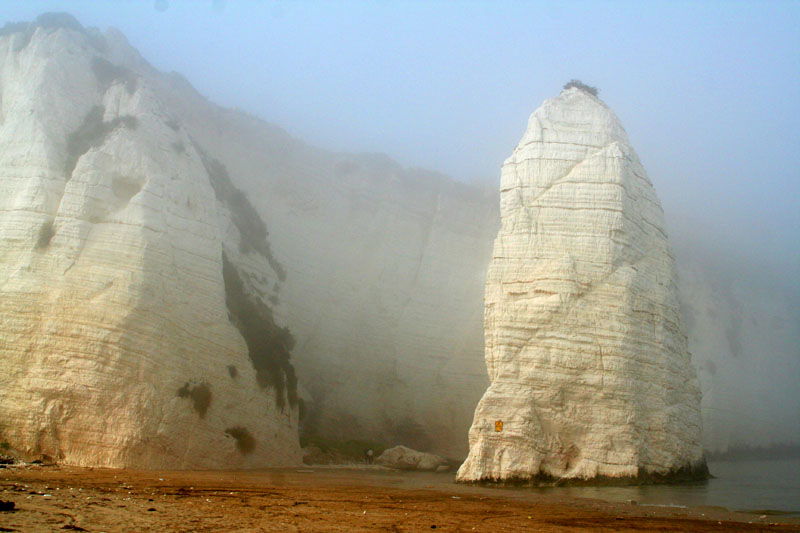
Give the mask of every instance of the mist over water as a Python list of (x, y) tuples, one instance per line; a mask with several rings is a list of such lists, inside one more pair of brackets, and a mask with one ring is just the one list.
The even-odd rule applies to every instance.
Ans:
[(705, 483), (678, 485), (663, 485), (616, 487), (573, 487), (537, 489), (543, 493), (566, 495), (587, 498), (596, 498), (622, 502), (632, 501), (645, 506), (688, 507), (707, 506), (724, 507), (730, 510), (749, 512), (759, 515), (765, 511), (779, 511), (800, 516), (800, 459), (776, 460), (712, 461), (709, 466), (715, 477)]
[(680, 275), (688, 287), (709, 286), (710, 294), (683, 293), (683, 318), (694, 332), (690, 340), (705, 396), (706, 446), (715, 451), (732, 446), (800, 443), (800, 161), (800, 55), (800, 6), (794, 2), (676, 3), (581, 3), (557, 6), (542, 2), (478, 2), (458, 5), (444, 2), (373, 3), (257, 2), (156, 2), (109, 3), (60, 1), (4, 2), (0, 23), (32, 19), (44, 11), (68, 11), (88, 26), (119, 27), (137, 50), (160, 70), (180, 72), (202, 93), (221, 105), (240, 108), (287, 129), (294, 136), (333, 151), (387, 153), (405, 166), (430, 168), (489, 191), (497, 191), (500, 166), (516, 144), (531, 111), (575, 76), (601, 88), (600, 96), (617, 112), (652, 179), (663, 204)]

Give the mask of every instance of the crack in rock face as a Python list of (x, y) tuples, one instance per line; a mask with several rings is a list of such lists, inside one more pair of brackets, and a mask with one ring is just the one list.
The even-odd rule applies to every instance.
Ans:
[(700, 440), (700, 395), (679, 313), (674, 263), (663, 227), (663, 213), (654, 190), (618, 119), (602, 101), (585, 90), (572, 86), (533, 112), (526, 133), (503, 167), (501, 181), (501, 227), (495, 241), (485, 287), (485, 356), (491, 384), (478, 405), (469, 436), (470, 454), (458, 473), (459, 481), (530, 482), (561, 480), (601, 480), (657, 481), (707, 475)]

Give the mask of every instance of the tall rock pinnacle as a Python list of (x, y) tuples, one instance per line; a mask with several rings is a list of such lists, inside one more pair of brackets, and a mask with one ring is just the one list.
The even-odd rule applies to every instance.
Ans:
[(522, 140), (501, 169), (501, 227), (495, 241), (485, 289), (485, 357), (491, 384), (476, 409), (469, 437), (470, 454), (457, 475), (460, 481), (534, 481), (538, 479), (615, 477), (661, 479), (676, 474), (705, 475), (700, 438), (700, 395), (679, 313), (673, 260), (664, 230), (663, 213), (652, 186), (619, 121), (603, 101), (581, 89), (572, 86), (534, 111)]

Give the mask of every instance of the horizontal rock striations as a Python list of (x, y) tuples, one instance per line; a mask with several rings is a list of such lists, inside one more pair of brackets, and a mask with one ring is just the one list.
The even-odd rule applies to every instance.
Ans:
[(651, 184), (616, 117), (598, 98), (575, 86), (550, 99), (531, 115), (527, 130), (511, 157), (504, 163), (501, 180), (501, 222), (487, 276), (485, 298), (485, 357), (491, 384), (478, 404), (469, 436), (470, 454), (457, 475), (460, 481), (527, 481), (563, 479), (625, 478), (659, 480), (675, 475), (702, 476), (706, 474), (700, 440), (700, 396), (679, 314), (673, 262), (664, 228), (662, 211)]
[(271, 252), (264, 223), (224, 170), (171, 116), (151, 79), (153, 72), (117, 33), (87, 30), (68, 15), (47, 15), (32, 23), (7, 26), (0, 33), (0, 361), (0, 440), (24, 458), (44, 457), (73, 465), (157, 468), (236, 468), (299, 463), (296, 381), (289, 359), (293, 336), (273, 317), (274, 301), (285, 274)]

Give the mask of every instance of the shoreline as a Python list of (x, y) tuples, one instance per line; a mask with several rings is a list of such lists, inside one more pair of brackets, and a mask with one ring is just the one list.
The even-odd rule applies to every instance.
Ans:
[(234, 530), (371, 531), (413, 531), (436, 529), (451, 531), (514, 531), (522, 529), (553, 531), (587, 528), (612, 528), (616, 530), (730, 531), (800, 531), (800, 517), (785, 515), (758, 515), (732, 511), (719, 507), (689, 507), (626, 503), (514, 489), (470, 486), (453, 482), (454, 473), (436, 474), (397, 471), (378, 467), (315, 466), (241, 471), (154, 471), (56, 466), (13, 466), (0, 470), (0, 500), (13, 501), (18, 511), (0, 513), (0, 526), (11, 531), (31, 531), (81, 528), (91, 531), (216, 531)]
[(504, 478), (486, 477), (478, 479), (457, 479), (456, 482), (470, 485), (521, 488), (576, 487), (623, 487), (628, 486), (704, 484), (714, 477), (710, 474), (706, 459), (702, 460), (694, 464), (688, 464), (668, 471), (664, 473), (654, 472), (642, 472), (635, 476), (614, 476), (600, 475), (590, 478), (561, 478), (542, 473), (526, 477), (512, 477)]

